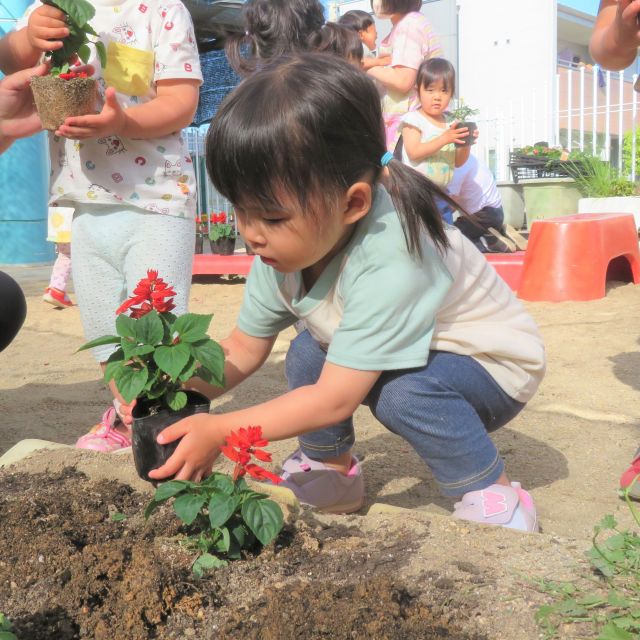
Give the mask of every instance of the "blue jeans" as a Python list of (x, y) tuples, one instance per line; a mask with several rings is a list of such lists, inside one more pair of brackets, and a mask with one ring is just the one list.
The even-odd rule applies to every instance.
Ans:
[[(426, 366), (421, 368), (383, 372), (363, 402), (386, 428), (409, 442), (431, 470), (444, 495), (458, 496), (470, 491), (482, 489), (494, 483), (503, 472), (504, 464), (488, 433), (510, 422), (525, 406), (506, 394), (483, 367), (470, 357), (439, 351), (431, 351)], [(285, 368), (289, 389), (312, 384), (318, 380), (327, 355), (306, 329), (293, 340), (286, 358)], [(300, 448), (309, 457), (319, 459), (335, 457), (347, 451), (354, 445), (355, 437), (352, 417), (340, 423), (299, 437)]]

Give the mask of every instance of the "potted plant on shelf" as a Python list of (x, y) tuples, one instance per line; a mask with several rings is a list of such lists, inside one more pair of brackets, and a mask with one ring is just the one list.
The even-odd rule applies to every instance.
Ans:
[(232, 255), (235, 249), (236, 235), (235, 227), (225, 212), (221, 212), (217, 214), (212, 213), (210, 219), (209, 239), (212, 253), (223, 255)]
[(640, 188), (630, 180), (621, 175), (611, 164), (592, 156), (585, 156), (579, 166), (569, 162), (568, 168), (582, 196), (578, 201), (578, 213), (628, 213), (634, 215), (636, 229), (640, 229)]
[(149, 481), (148, 472), (164, 464), (176, 448), (178, 441), (162, 446), (155, 439), (161, 430), (183, 418), (196, 413), (208, 413), (210, 404), (208, 398), (197, 392), (182, 390), (185, 382), (195, 376), (218, 386), (224, 386), (224, 356), (221, 346), (206, 334), (213, 315), (187, 313), (177, 317), (171, 313), (175, 291), (159, 277), (157, 271), (149, 270), (133, 291), (133, 295), (117, 309), (116, 331), (118, 335), (103, 336), (84, 344), (79, 351), (110, 343), (119, 345), (107, 362), (104, 378), (108, 384), (112, 379), (126, 403), (137, 402), (133, 410), (132, 443), (135, 466), (140, 477)]
[(470, 146), (476, 143), (473, 134), (477, 127), (476, 123), (468, 119), (480, 113), (478, 109), (474, 109), (467, 105), (460, 99), (456, 108), (454, 110), (447, 112), (447, 119), (449, 122), (458, 121), (456, 128), (467, 128), (469, 131), (465, 141), (464, 146)]
[(42, 0), (44, 4), (56, 7), (65, 13), (70, 34), (63, 40), (63, 47), (46, 55), (46, 59), (53, 65), (48, 76), (31, 78), (31, 87), (37, 110), (44, 128), (53, 131), (57, 130), (63, 123), (67, 117), (95, 113), (97, 94), (97, 84), (94, 78), (88, 77), (86, 72), (75, 72), (71, 66), (74, 60), (78, 58), (85, 63), (89, 61), (90, 51), (89, 45), (95, 46), (102, 67), (106, 66), (106, 49), (101, 41), (88, 38), (92, 36), (97, 38), (97, 34), (89, 24), (95, 13), (93, 5), (86, 0)]

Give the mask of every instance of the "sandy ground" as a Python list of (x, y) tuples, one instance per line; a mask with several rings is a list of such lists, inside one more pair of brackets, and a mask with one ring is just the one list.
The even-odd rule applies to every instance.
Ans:
[[(640, 352), (639, 343), (640, 286), (614, 283), (609, 287), (606, 298), (588, 303), (526, 304), (540, 326), (548, 350), (548, 373), (537, 395), (515, 421), (494, 435), (512, 479), (521, 481), (535, 499), (544, 536), (527, 536), (494, 528), (470, 527), (435, 514), (449, 514), (453, 501), (440, 497), (429, 471), (402, 440), (387, 432), (363, 407), (356, 415), (358, 440), (355, 451), (362, 460), (368, 497), (366, 507), (356, 516), (341, 516), (347, 524), (385, 539), (401, 526), (409, 527), (425, 541), (411, 566), (417, 571), (429, 567), (459, 583), (466, 562), (471, 561), (485, 577), (493, 595), (488, 600), (474, 587), (478, 602), (470, 611), (476, 628), (486, 629), (488, 638), (537, 638), (539, 633), (532, 614), (546, 598), (530, 586), (529, 578), (572, 579), (585, 565), (584, 555), (594, 525), (607, 513), (615, 514), (624, 525), (632, 523), (625, 505), (616, 495), (617, 480), (640, 442), (640, 408), (637, 391), (640, 385)], [(87, 352), (74, 353), (84, 340), (77, 308), (56, 311), (39, 300), (47, 271), (11, 269), (28, 293), (28, 318), (18, 338), (0, 357), (0, 454), (23, 438), (39, 438), (70, 444), (96, 422), (110, 400), (95, 363)], [(210, 279), (193, 283), (190, 308), (196, 312), (214, 312), (211, 336), (221, 339), (231, 329), (243, 294), (243, 280)], [(292, 331), (282, 334), (268, 362), (254, 377), (213, 404), (213, 411), (226, 411), (262, 401), (285, 390), (283, 362)], [(114, 476), (136, 484), (132, 467), (122, 455), (111, 463), (106, 455), (56, 452), (52, 465), (74, 464), (98, 476)], [(296, 446), (292, 441), (272, 444), (276, 464)], [(43, 463), (36, 456), (28, 467), (35, 472)], [(372, 513), (363, 517), (373, 503), (378, 503)], [(396, 507), (412, 509), (412, 515)]]
[[(640, 313), (640, 288), (627, 284), (610, 286), (606, 298), (588, 303), (526, 304), (540, 326), (548, 351), (548, 372), (539, 392), (519, 417), (494, 436), (506, 461), (508, 474), (533, 493), (545, 533), (586, 537), (602, 514), (624, 509), (615, 493), (618, 477), (640, 442), (640, 406), (637, 392), (640, 385), (640, 359), (638, 317)], [(28, 295), (28, 316), (21, 333), (0, 357), (0, 454), (23, 438), (40, 438), (70, 444), (97, 421), (110, 400), (95, 363), (87, 352), (74, 353), (84, 340), (77, 308), (56, 310), (40, 301), (41, 285), (25, 270), (15, 269), (11, 272), (23, 283)], [(369, 504), (376, 502), (422, 510), (447, 512), (452, 501), (440, 497), (430, 473), (404, 441), (386, 431), (364, 407), (357, 412), (357, 453), (363, 461)], [(193, 283), (190, 308), (196, 312), (214, 312), (211, 335), (221, 339), (232, 327), (244, 291), (243, 280), (211, 279)], [(285, 390), (283, 361), (292, 332), (282, 333), (269, 360), (260, 372), (214, 404), (214, 411), (232, 410), (267, 399)], [(277, 463), (295, 447), (293, 441), (273, 444), (274, 458)]]

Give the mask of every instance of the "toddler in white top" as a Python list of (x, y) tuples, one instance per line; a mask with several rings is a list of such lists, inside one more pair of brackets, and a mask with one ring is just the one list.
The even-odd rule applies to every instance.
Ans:
[[(191, 17), (180, 0), (92, 0), (96, 13), (90, 23), (107, 49), (107, 64), (103, 70), (93, 48), (89, 63), (95, 68), (99, 89), (99, 114), (69, 117), (50, 138), (51, 169), (50, 204), (73, 208), (72, 237), (72, 269), (76, 295), (87, 340), (115, 333), (115, 311), (149, 269), (157, 269), (176, 286), (176, 313), (186, 312), (195, 239), (195, 179), (191, 160), (180, 131), (191, 122), (197, 105), (201, 73)], [(11, 35), (14, 67), (32, 66), (45, 52), (61, 48), (69, 33), (64, 14), (55, 7), (36, 1), (28, 8), (19, 30)], [(111, 406), (93, 431), (80, 439), (77, 446), (108, 452), (130, 445), (129, 433)], [(114, 349), (109, 345), (92, 350), (102, 368)], [(122, 400), (112, 383), (115, 400)]]

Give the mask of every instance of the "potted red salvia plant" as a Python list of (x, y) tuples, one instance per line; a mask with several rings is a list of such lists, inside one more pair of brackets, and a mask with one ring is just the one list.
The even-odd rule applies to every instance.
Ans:
[(107, 344), (118, 344), (117, 348), (107, 361), (104, 378), (107, 383), (113, 380), (125, 402), (137, 401), (133, 410), (132, 445), (135, 465), (139, 476), (149, 481), (148, 472), (164, 464), (176, 448), (178, 441), (165, 445), (156, 443), (157, 435), (166, 427), (190, 415), (209, 412), (209, 399), (197, 392), (183, 389), (184, 382), (195, 376), (218, 386), (224, 386), (224, 356), (221, 346), (206, 334), (213, 316), (190, 313), (176, 316), (170, 312), (174, 309), (173, 297), (177, 293), (153, 270), (149, 270), (133, 291), (133, 295), (117, 309), (116, 331), (118, 335), (103, 336), (84, 344), (79, 351)]
[(95, 113), (97, 94), (97, 84), (94, 78), (88, 77), (87, 73), (74, 71), (72, 64), (78, 59), (86, 63), (90, 56), (89, 44), (95, 46), (102, 67), (106, 67), (106, 51), (103, 43), (95, 39), (89, 39), (90, 35), (97, 38), (97, 34), (89, 24), (95, 13), (93, 5), (86, 0), (42, 0), (44, 4), (56, 7), (65, 13), (70, 34), (63, 40), (63, 47), (46, 55), (52, 66), (49, 75), (31, 78), (31, 87), (38, 113), (45, 129), (55, 131), (62, 125), (67, 117), (83, 115)]
[(218, 214), (212, 213), (210, 219), (210, 224), (209, 237), (212, 254), (228, 255), (232, 255), (235, 249), (236, 235), (235, 227), (225, 212), (221, 212)]

